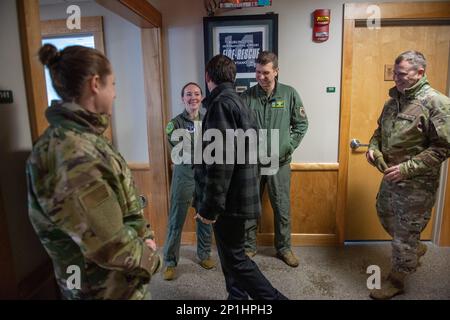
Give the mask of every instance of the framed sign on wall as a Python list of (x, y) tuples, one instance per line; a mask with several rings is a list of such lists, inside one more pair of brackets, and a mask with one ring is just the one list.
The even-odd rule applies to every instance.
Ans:
[(264, 15), (251, 15), (208, 17), (203, 18), (204, 26), (205, 64), (214, 56), (218, 54), (223, 54), (228, 56), (235, 62), (237, 67), (236, 86), (236, 91), (241, 92), (256, 84), (255, 74), (256, 66), (256, 59), (261, 51), (271, 51), (278, 54), (278, 14), (266, 14)]

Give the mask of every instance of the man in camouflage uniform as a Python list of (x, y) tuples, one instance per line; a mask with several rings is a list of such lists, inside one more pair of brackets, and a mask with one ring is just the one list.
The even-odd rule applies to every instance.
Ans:
[[(108, 124), (108, 116), (100, 114), (92, 113), (73, 103), (64, 104), (50, 107), (46, 113), (50, 126), (34, 147), (27, 164), (27, 174), (29, 195), (29, 216), (39, 238), (52, 260), (57, 281), (64, 299), (144, 299), (149, 297), (148, 286), (151, 277), (159, 268), (161, 261), (152, 244), (153, 233), (143, 215), (142, 205), (135, 188), (131, 173), (124, 159), (102, 135)], [(74, 279), (79, 274), (79, 280)]]
[(392, 269), (385, 284), (381, 288), (372, 290), (370, 296), (375, 299), (389, 299), (403, 292), (405, 276), (416, 270), (419, 258), (425, 254), (426, 246), (420, 243), (420, 234), (429, 222), (439, 183), (441, 163), (450, 156), (450, 99), (430, 86), (425, 73), (426, 61), (423, 55), (416, 51), (408, 51), (401, 54), (395, 61), (394, 77), (395, 85), (389, 92), (391, 98), (386, 102), (378, 122), (378, 126), (370, 141), (369, 149), (366, 155), (369, 162), (377, 167), (384, 175), (377, 198), (376, 206), (379, 218), (386, 231), (393, 237), (392, 246)]

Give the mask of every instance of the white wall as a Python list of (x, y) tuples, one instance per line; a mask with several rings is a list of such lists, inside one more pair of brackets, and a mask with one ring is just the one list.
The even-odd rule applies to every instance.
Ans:
[(164, 0), (147, 0), (151, 5), (159, 11), (161, 11), (161, 1), (166, 1)]
[(16, 1), (12, 0), (2, 0), (0, 4), (0, 38), (2, 42), (0, 53), (0, 90), (13, 90), (14, 103), (6, 105), (0, 103), (0, 174), (1, 194), (8, 225), (8, 229), (10, 236), (16, 276), (18, 281), (22, 280), (45, 260), (46, 254), (36, 236), (28, 219), (26, 179), (25, 174), (25, 162), (30, 152), (32, 146), (28, 115), (26, 94), (23, 73), (18, 22), (17, 18)]
[[(85, 2), (70, 2), (80, 6), (82, 16), (104, 16), (104, 24), (105, 51), (113, 66), (116, 76), (117, 98), (114, 105), (113, 124), (113, 139), (120, 152), (128, 162), (148, 163), (148, 142), (147, 138), (146, 105), (144, 86), (144, 80), (142, 56), (141, 31), (138, 27), (94, 2), (87, 1)], [(41, 20), (62, 19), (67, 18), (66, 10), (69, 4), (58, 4), (54, 5), (41, 5)]]
[[(320, 163), (334, 163), (338, 161), (340, 90), (342, 42), (343, 3), (348, 2), (369, 2), (365, 0), (344, 1), (340, 0), (274, 0), (272, 7), (242, 9), (225, 12), (219, 15), (234, 15), (263, 14), (267, 12), (276, 12), (279, 16), (278, 48), (280, 72), (279, 80), (296, 88), (302, 97), (310, 123), (308, 131), (300, 146), (294, 154), (293, 162)], [(203, 76), (204, 72), (203, 17), (207, 15), (202, 0), (181, 1), (173, 0), (166, 0), (161, 3), (164, 31), (167, 91), (169, 108), (174, 116), (181, 111), (180, 90), (185, 82), (195, 81), (204, 86)], [(311, 15), (315, 9), (331, 8), (330, 39), (324, 43), (312, 43)], [(336, 93), (326, 93), (326, 87), (336, 87)], [(405, 2), (389, 0), (376, 2)]]

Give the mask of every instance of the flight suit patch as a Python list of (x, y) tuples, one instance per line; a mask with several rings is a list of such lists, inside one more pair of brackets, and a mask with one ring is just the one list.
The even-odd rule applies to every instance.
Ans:
[(173, 122), (169, 122), (167, 126), (166, 127), (166, 132), (169, 136), (173, 131), (174, 129), (174, 125)]
[(273, 102), (272, 103), (272, 108), (284, 108), (285, 106), (285, 101), (283, 100), (278, 100)]

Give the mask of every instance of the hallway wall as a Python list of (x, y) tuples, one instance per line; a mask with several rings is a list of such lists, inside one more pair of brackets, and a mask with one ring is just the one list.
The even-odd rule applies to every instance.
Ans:
[[(293, 162), (302, 163), (336, 163), (338, 158), (340, 92), (343, 4), (354, 2), (369, 2), (365, 0), (342, 1), (330, 0), (304, 0), (300, 1), (284, 0), (276, 0), (271, 7), (239, 9), (226, 12), (222, 11), (217, 15), (239, 15), (262, 14), (273, 12), (279, 15), (278, 49), (279, 55), (280, 81), (296, 88), (303, 100), (310, 123), (308, 131), (300, 146), (294, 153)], [(204, 71), (203, 18), (206, 14), (202, 0), (188, 1), (166, 0), (161, 3), (164, 31), (167, 93), (169, 109), (174, 116), (182, 110), (179, 91), (186, 82), (195, 81), (204, 86)], [(311, 13), (320, 8), (331, 8), (330, 39), (323, 43), (312, 43)], [(336, 87), (336, 93), (326, 93), (326, 87)], [(387, 0), (378, 2), (408, 2)]]
[(36, 236), (28, 219), (25, 171), (25, 162), (32, 147), (22, 63), (18, 20), (15, 0), (2, 0), (0, 4), (0, 39), (2, 39), (2, 46), (0, 52), (0, 90), (13, 90), (14, 104), (0, 105), (0, 181), (1, 185), (3, 206), (6, 216), (17, 282), (25, 278), (32, 271), (44, 262), (46, 258), (46, 254)]
[[(116, 83), (117, 97), (114, 104), (113, 119), (113, 137), (114, 143), (127, 162), (140, 163), (148, 163), (148, 151), (146, 109), (142, 55), (141, 34), (140, 28), (96, 3), (92, 0), (83, 2), (72, 2), (80, 7), (82, 16), (103, 16), (104, 24), (104, 33), (105, 51), (113, 66), (116, 77)], [(55, 5), (41, 5), (41, 20), (64, 19), (68, 17), (66, 10), (69, 4), (59, 4)]]

